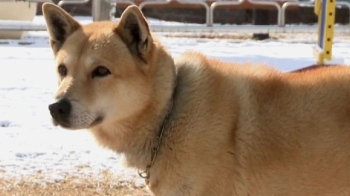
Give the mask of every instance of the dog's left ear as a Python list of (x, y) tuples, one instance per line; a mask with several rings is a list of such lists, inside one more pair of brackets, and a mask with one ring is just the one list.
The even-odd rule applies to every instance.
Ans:
[(80, 28), (82, 26), (65, 11), (61, 8), (53, 4), (49, 3), (44, 3), (42, 7), (43, 13), (46, 23), (48, 32), (50, 36), (50, 44), (53, 51), (56, 54), (62, 46), (65, 41), (69, 35), (70, 35), (76, 30)]
[(115, 33), (119, 34), (119, 35), (124, 41), (129, 48), (131, 52), (140, 57), (143, 61), (147, 62), (147, 56), (151, 48), (152, 39), (147, 21), (141, 11), (137, 6), (133, 5), (127, 8), (123, 13), (121, 17), (118, 25), (115, 30)]

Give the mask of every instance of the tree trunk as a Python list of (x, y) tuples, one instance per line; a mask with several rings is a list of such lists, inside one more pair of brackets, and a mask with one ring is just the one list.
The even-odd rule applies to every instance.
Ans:
[(110, 20), (110, 14), (109, 16), (112, 7), (111, 7), (110, 3), (104, 0), (92, 0), (92, 11), (93, 21), (97, 21)]

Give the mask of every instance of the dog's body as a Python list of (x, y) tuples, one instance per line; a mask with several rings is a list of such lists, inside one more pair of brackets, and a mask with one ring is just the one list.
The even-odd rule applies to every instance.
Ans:
[(90, 129), (100, 144), (124, 155), (127, 165), (144, 171), (155, 153), (151, 151), (158, 143), (157, 136), (162, 133), (161, 144), (150, 170), (149, 188), (156, 195), (177, 196), (196, 195), (271, 196), (350, 195), (350, 69), (342, 66), (321, 68), (299, 73), (282, 73), (266, 66), (241, 65), (214, 60), (197, 53), (186, 53), (174, 60), (157, 39), (151, 35), (146, 21), (137, 7), (131, 6), (126, 10), (118, 23), (104, 22), (81, 26), (66, 13), (53, 5), (45, 4), (43, 10), (48, 26), (51, 46), (55, 54), (60, 86), (56, 97), (59, 101), (49, 107), (56, 124), (69, 129)]

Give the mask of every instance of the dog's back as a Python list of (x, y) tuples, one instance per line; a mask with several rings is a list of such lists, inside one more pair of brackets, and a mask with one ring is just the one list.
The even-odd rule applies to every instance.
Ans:
[(344, 66), (328, 67), (297, 73), (283, 73), (264, 66), (244, 65), (225, 63), (207, 58), (201, 55), (193, 53), (188, 53), (177, 59), (179, 89), (177, 92), (174, 122), (167, 143), (176, 145), (169, 147), (175, 152), (182, 165), (187, 165), (182, 170), (183, 176), (190, 172), (196, 175), (180, 177), (190, 179), (193, 184), (191, 193), (211, 195), (343, 195), (350, 194), (350, 118), (350, 107), (349, 103), (350, 93), (350, 69)]

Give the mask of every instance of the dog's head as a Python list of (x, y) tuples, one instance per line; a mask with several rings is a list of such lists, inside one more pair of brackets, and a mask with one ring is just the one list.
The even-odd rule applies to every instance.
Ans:
[(159, 49), (160, 47), (151, 35), (148, 24), (137, 6), (129, 6), (123, 14), (118, 22), (98, 22), (87, 25), (81, 25), (65, 11), (52, 4), (46, 3), (42, 6), (50, 38), (50, 44), (54, 53), (59, 86), (55, 97), (58, 101), (48, 106), (55, 124), (70, 129), (79, 129), (90, 128), (101, 123), (121, 120), (145, 109), (148, 105), (151, 99), (154, 68), (160, 53), (168, 55), (166, 51)]

